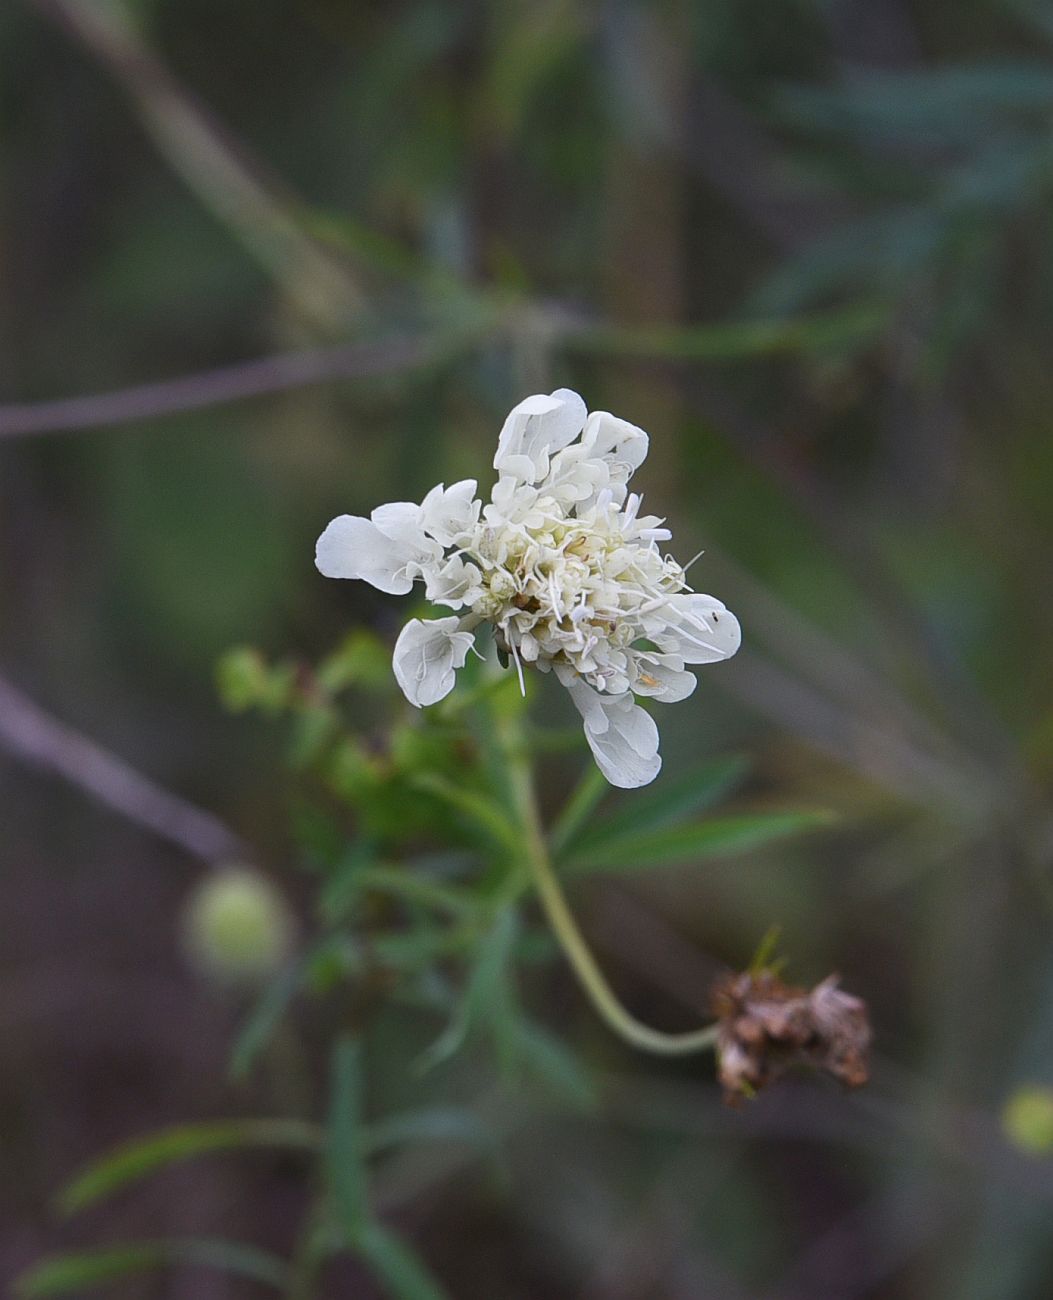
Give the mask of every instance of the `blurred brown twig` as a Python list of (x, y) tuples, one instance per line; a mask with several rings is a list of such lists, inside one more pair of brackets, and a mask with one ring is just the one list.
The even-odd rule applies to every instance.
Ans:
[(140, 385), (105, 393), (56, 400), (0, 405), (0, 438), (83, 430), (147, 419), (282, 391), (332, 379), (378, 376), (426, 365), (438, 352), (434, 343), (424, 338), (403, 337), (277, 354), (151, 384)]
[(248, 857), (248, 849), (238, 836), (218, 817), (171, 793), (92, 740), (50, 715), (4, 678), (0, 677), (0, 746), (18, 758), (57, 775), (152, 832), (209, 863)]

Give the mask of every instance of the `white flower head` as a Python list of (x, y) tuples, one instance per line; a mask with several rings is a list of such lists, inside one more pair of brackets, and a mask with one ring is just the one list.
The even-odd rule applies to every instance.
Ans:
[(728, 659), (740, 646), (739, 622), (718, 599), (691, 591), (684, 568), (659, 548), (672, 537), (661, 519), (640, 514), (641, 498), (628, 492), (628, 480), (646, 457), (649, 437), (642, 430), (605, 412), (589, 413), (578, 394), (565, 389), (526, 398), (507, 416), (493, 464), (499, 475), (487, 504), (477, 498), (474, 479), (432, 489), (420, 504), (400, 502), (377, 507), (369, 519), (344, 515), (332, 521), (317, 542), (316, 564), (325, 577), (359, 578), (390, 594), (407, 594), (419, 580), (429, 600), (457, 613), (431, 621), (410, 620), (395, 643), (394, 672), (403, 692), (416, 707), (437, 703), (450, 692), (480, 624), (491, 623), (499, 650), (513, 662), (522, 684), (524, 664), (556, 673), (582, 715), (585, 734), (600, 769), (612, 784), (628, 789), (650, 783), (660, 770), (657, 726), (635, 697), (674, 702), (688, 697), (697, 682), (686, 666)]

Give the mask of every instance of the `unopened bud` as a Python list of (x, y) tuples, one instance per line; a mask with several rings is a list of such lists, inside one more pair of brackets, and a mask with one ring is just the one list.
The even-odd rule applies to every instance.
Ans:
[(1010, 1143), (1026, 1154), (1036, 1156), (1053, 1154), (1053, 1088), (1047, 1086), (1029, 1085), (1018, 1088), (1007, 1100), (1002, 1111), (1002, 1126), (1004, 1134)]
[(202, 882), (188, 900), (183, 921), (185, 947), (192, 964), (207, 975), (229, 984), (254, 984), (274, 972), (286, 958), (292, 945), (294, 922), (284, 898), (270, 882), (251, 867), (232, 866), (221, 869)]

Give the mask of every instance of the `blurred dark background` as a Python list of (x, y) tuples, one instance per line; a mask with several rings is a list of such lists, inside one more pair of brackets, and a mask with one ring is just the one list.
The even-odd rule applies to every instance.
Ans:
[[(651, 510), (670, 517), (681, 559), (707, 548), (694, 577), (741, 616), (744, 651), (662, 719), (667, 771), (699, 755), (748, 754), (750, 802), (830, 807), (833, 829), (741, 858), (588, 884), (575, 894), (586, 926), (628, 1003), (673, 1028), (697, 1020), (721, 962), (742, 966), (773, 920), (800, 980), (836, 971), (870, 1004), (876, 1032), (875, 1081), (860, 1095), (798, 1083), (727, 1114), (707, 1061), (669, 1065), (636, 1059), (606, 1038), (560, 966), (531, 975), (523, 994), (607, 1083), (602, 1113), (582, 1118), (539, 1100), (517, 1122), (506, 1189), (477, 1167), (403, 1163), (382, 1172), (382, 1201), (459, 1300), (1036, 1299), (1053, 1295), (1053, 1162), (1015, 1148), (999, 1123), (1003, 1104), (1023, 1084), (1053, 1085), (1053, 576), (1053, 7), (1038, 0), (537, 0), (533, 3), (6, 0), (0, 12), (0, 672), (15, 688), (0, 697), (0, 1272), (5, 1281), (47, 1250), (125, 1238), (206, 1231), (287, 1248), (305, 1201), (301, 1163), (252, 1154), (186, 1166), (68, 1227), (50, 1201), (69, 1173), (108, 1144), (179, 1119), (317, 1109), (319, 1084), (296, 1036), (250, 1085), (226, 1082), (226, 1054), (245, 1002), (192, 970), (181, 950), (177, 916), (209, 865), (37, 764), (54, 718), (233, 828), (300, 911), (310, 888), (294, 869), (281, 729), (223, 713), (213, 686), (216, 657), (236, 642), (317, 659), (356, 621), (392, 637), (405, 611), (375, 592), (326, 584), (312, 569), (313, 540), (329, 518), (487, 471), (502, 416), (524, 393), (563, 384), (651, 431), (653, 452), (640, 478)], [(187, 1268), (106, 1293), (204, 1300), (256, 1294), (223, 1276)], [(390, 1060), (374, 1052), (370, 1090), (408, 1095), (394, 1020)], [(180, 385), (71, 407), (56, 402), (186, 378)], [(326, 1294), (379, 1295), (350, 1264)], [(556, 802), (574, 764), (553, 758), (548, 795)]]

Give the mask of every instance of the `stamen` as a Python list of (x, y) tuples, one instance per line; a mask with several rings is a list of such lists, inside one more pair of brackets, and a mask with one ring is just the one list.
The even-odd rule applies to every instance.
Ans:
[(721, 653), (719, 648), (711, 644), (691, 635), (682, 626), (675, 629), (675, 635), (687, 640), (693, 644), (717, 654)]
[(508, 637), (506, 632), (506, 639), (509, 646), (510, 652), (516, 667), (521, 694), (524, 699), (526, 696), (524, 676), (522, 666), (517, 648), (514, 640)]

